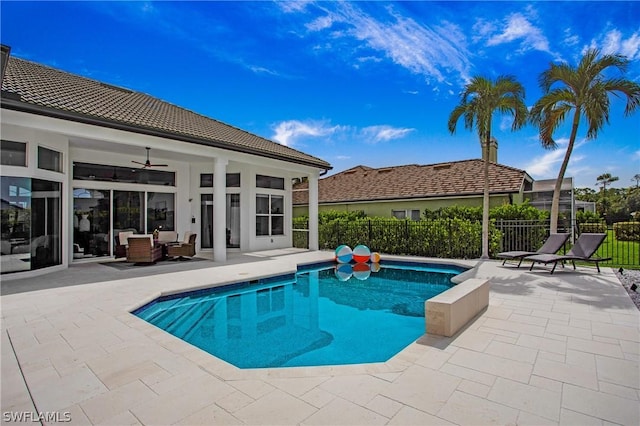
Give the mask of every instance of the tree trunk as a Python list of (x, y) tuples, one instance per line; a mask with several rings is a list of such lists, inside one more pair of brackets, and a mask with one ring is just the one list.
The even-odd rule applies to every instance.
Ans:
[(555, 184), (552, 201), (551, 214), (550, 233), (557, 233), (558, 226), (559, 206), (560, 196), (563, 180), (574, 145), (577, 133), (581, 111), (581, 109), (578, 105), (574, 114), (571, 133), (569, 141), (563, 161), (559, 171), (558, 177)]
[(482, 252), (481, 259), (489, 259), (489, 187), (490, 189), (489, 180), (489, 155), (490, 133), (484, 142), (482, 147), (483, 153), (483, 169), (484, 179), (483, 202), (482, 231)]

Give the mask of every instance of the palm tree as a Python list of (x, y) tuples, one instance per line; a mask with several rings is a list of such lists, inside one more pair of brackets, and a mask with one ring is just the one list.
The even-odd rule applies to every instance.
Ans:
[(514, 118), (511, 130), (516, 130), (522, 127), (527, 122), (527, 109), (524, 103), (525, 91), (522, 85), (512, 76), (500, 76), (496, 78), (495, 82), (483, 77), (475, 76), (466, 86), (461, 95), (461, 103), (451, 112), (448, 123), (448, 128), (451, 134), (455, 133), (457, 123), (460, 117), (464, 117), (464, 125), (467, 130), (471, 130), (475, 127), (479, 136), (482, 152), (484, 179), (482, 233), (482, 259), (489, 259), (489, 149), (492, 136), (492, 120), (494, 112), (505, 113), (511, 113)]
[(613, 176), (609, 173), (604, 173), (597, 177), (597, 181), (596, 185), (602, 185), (602, 211), (604, 216), (607, 217), (607, 210), (606, 189), (607, 185), (619, 180), (619, 177)]
[(634, 181), (635, 179), (636, 183), (636, 188), (640, 187), (640, 174), (635, 174), (631, 180)]
[(603, 189), (604, 193), (606, 190), (607, 185), (619, 180), (619, 177), (615, 176), (613, 176), (609, 173), (604, 173), (597, 177), (597, 181), (596, 185), (601, 185)]
[(563, 123), (569, 112), (573, 111), (571, 131), (567, 149), (556, 180), (552, 202), (550, 232), (557, 232), (560, 193), (562, 181), (574, 146), (581, 117), (585, 117), (588, 126), (586, 139), (595, 139), (605, 123), (609, 123), (609, 94), (623, 94), (627, 99), (624, 115), (628, 116), (634, 112), (640, 102), (640, 84), (621, 78), (607, 78), (603, 75), (607, 69), (613, 68), (622, 73), (626, 71), (629, 61), (626, 57), (619, 55), (600, 55), (599, 49), (588, 49), (576, 68), (567, 64), (551, 64), (549, 68), (540, 75), (539, 82), (544, 94), (533, 107), (530, 113), (531, 120), (538, 127), (542, 146), (547, 149), (556, 149), (557, 145), (553, 138), (554, 131)]

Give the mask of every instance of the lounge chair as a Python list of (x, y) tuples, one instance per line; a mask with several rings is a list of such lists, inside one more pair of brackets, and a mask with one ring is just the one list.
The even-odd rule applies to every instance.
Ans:
[(530, 271), (532, 270), (535, 263), (542, 263), (546, 265), (550, 263), (554, 263), (551, 273), (552, 275), (559, 261), (564, 266), (564, 261), (571, 260), (574, 270), (576, 269), (575, 264), (575, 260), (590, 262), (595, 262), (597, 270), (600, 273), (599, 262), (612, 259), (609, 257), (607, 258), (593, 257), (596, 252), (606, 237), (606, 233), (582, 233), (579, 237), (569, 252), (565, 255), (545, 254), (538, 254), (525, 257), (525, 260), (529, 260), (533, 262), (531, 266)]
[(524, 258), (528, 256), (539, 254), (555, 254), (566, 242), (568, 240), (569, 234), (565, 233), (560, 233), (556, 234), (550, 234), (550, 235), (542, 246), (536, 252), (524, 251), (511, 251), (498, 253), (496, 257), (504, 259), (502, 265), (505, 265), (506, 260), (519, 260), (517, 267), (519, 268)]

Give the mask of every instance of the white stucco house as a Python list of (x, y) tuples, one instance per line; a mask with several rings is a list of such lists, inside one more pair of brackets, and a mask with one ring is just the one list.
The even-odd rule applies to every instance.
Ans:
[(292, 179), (306, 177), (309, 181), (310, 216), (309, 249), (317, 249), (317, 178), (332, 167), (323, 160), (142, 93), (96, 81), (11, 56), (9, 47), (2, 45), (1, 135), (1, 208), (2, 278), (21, 277), (65, 268), (73, 262), (115, 257), (115, 238), (122, 229), (148, 235), (156, 229), (198, 233), (197, 251), (212, 250), (214, 261), (225, 261), (229, 249), (245, 252), (292, 247)]

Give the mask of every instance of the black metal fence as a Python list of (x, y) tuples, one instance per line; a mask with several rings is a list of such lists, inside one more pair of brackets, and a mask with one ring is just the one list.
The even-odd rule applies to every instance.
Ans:
[[(466, 259), (478, 258), (481, 254), (481, 223), (453, 219), (410, 221), (375, 219), (370, 220), (338, 221), (319, 225), (319, 245), (321, 249), (332, 249), (344, 243), (353, 247), (358, 244), (367, 245), (371, 250), (389, 254), (412, 255), (430, 257)], [(534, 251), (541, 246), (549, 234), (549, 221), (499, 220), (492, 222), (490, 229), (490, 253), (494, 255), (499, 252), (515, 250)], [(640, 241), (619, 239), (613, 229), (607, 229), (605, 225), (594, 231), (594, 225), (565, 223), (559, 224), (558, 232), (572, 233), (569, 243), (559, 252), (568, 251), (574, 238), (582, 232), (607, 232), (607, 237), (596, 255), (613, 259), (602, 264), (617, 267), (640, 268)], [(308, 248), (308, 224), (296, 220), (294, 226), (293, 239), (295, 247)], [(630, 225), (639, 227), (631, 232), (635, 235), (640, 235), (640, 223)]]

